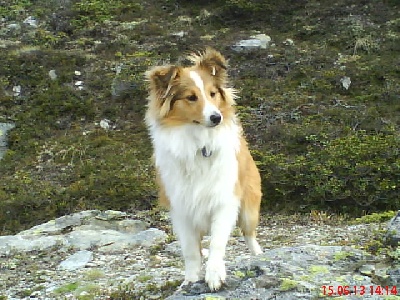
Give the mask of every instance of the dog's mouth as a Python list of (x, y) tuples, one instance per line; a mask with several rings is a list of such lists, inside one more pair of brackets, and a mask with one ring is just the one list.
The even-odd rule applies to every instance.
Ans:
[[(212, 123), (210, 124), (204, 124), (204, 127), (211, 128), (217, 127), (219, 124), (216, 124)], [(193, 120), (192, 123), (198, 125), (202, 125), (203, 123), (199, 121), (195, 120)]]

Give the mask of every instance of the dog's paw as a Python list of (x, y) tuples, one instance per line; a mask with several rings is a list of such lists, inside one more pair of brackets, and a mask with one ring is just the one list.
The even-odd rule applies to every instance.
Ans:
[(211, 291), (216, 291), (220, 289), (226, 278), (226, 274), (225, 265), (223, 261), (222, 260), (218, 262), (208, 262), (206, 270), (206, 273), (205, 280), (209, 287)]
[(196, 274), (186, 274), (185, 279), (182, 284), (182, 286), (191, 284), (192, 283), (196, 282), (200, 280), (199, 276)]
[(252, 236), (248, 237), (245, 236), (245, 240), (253, 256), (254, 255), (258, 255), (263, 253), (263, 252), (259, 244), (256, 239)]
[(261, 248), (258, 243), (257, 243), (251, 251), (253, 255), (256, 255), (254, 256), (262, 254), (263, 252)]

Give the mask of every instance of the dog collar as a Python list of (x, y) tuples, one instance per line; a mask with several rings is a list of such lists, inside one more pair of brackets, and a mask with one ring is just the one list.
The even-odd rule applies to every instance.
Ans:
[(205, 145), (201, 150), (201, 152), (204, 158), (205, 156), (206, 158), (211, 156), (212, 155), (212, 151), (210, 150), (209, 152), (208, 149), (206, 147)]

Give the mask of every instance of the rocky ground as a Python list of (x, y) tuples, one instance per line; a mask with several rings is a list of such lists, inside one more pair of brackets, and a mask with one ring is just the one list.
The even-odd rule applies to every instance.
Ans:
[[(363, 287), (367, 288), (362, 298), (369, 299), (392, 299), (400, 270), (380, 254), (371, 254), (371, 240), (383, 240), (386, 223), (353, 224), (321, 214), (285, 216), (279, 215), (263, 216), (259, 231), (259, 241), (265, 253), (257, 257), (251, 257), (239, 232), (235, 230), (227, 248), (227, 263), (228, 277), (225, 287), (217, 293), (210, 293), (203, 281), (189, 286), (180, 287), (183, 280), (183, 264), (178, 244), (171, 232), (167, 215), (158, 211), (157, 224), (151, 222), (148, 212), (141, 212), (134, 216), (118, 211), (84, 211), (71, 215), (65, 216), (37, 226), (13, 236), (0, 236), (0, 269), (2, 275), (0, 281), (0, 299), (168, 299), (172, 300), (185, 299), (317, 299), (327, 297), (330, 292), (336, 297), (348, 286), (350, 295), (345, 299), (357, 299)], [(378, 286), (388, 286), (388, 290), (379, 290)], [(207, 249), (207, 237), (202, 245)]]

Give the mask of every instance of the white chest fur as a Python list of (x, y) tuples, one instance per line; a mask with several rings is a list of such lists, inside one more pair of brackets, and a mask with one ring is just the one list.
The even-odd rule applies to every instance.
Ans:
[[(229, 205), (236, 213), (240, 204), (234, 192), (235, 186), (238, 179), (238, 163), (236, 157), (240, 141), (239, 137), (240, 129), (233, 121), (229, 126), (225, 124), (214, 128), (207, 128), (196, 125), (188, 125), (176, 128), (168, 129), (157, 126), (151, 127), (151, 133), (155, 150), (155, 160), (167, 195), (170, 201), (172, 213), (191, 220), (192, 224), (199, 229), (206, 231), (210, 228), (204, 228), (208, 224), (207, 219), (212, 218), (213, 212), (218, 211), (219, 207)], [(213, 152), (210, 157), (204, 157), (200, 151), (204, 147)]]

